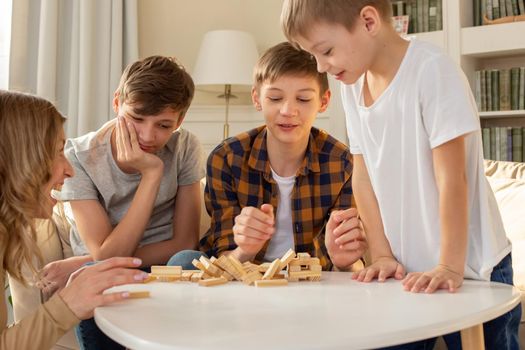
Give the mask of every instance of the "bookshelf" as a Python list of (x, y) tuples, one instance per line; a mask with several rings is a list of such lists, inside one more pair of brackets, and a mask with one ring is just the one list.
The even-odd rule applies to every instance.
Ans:
[[(475, 12), (483, 1), (484, 4), (488, 0), (437, 0), (441, 2), (442, 20), (442, 30), (437, 31), (409, 34), (410, 37), (415, 37), (420, 40), (428, 41), (442, 48), (455, 61), (460, 65), (466, 75), (473, 92), (476, 93), (476, 75), (476, 71), (491, 70), (505, 70), (517, 67), (525, 67), (525, 21), (486, 25), (479, 25), (480, 17)], [(480, 121), (482, 128), (489, 129), (497, 128), (501, 133), (502, 140), (505, 128), (509, 134), (516, 133), (518, 128), (522, 129), (521, 144), (525, 146), (525, 107), (512, 110), (493, 110), (480, 112)], [(525, 150), (522, 145), (522, 153), (518, 161), (525, 161)], [(489, 158), (493, 157), (494, 153), (485, 148), (485, 155)], [(417, 4), (426, 4), (426, 0), (416, 0)], [(398, 1), (392, 1), (395, 10)], [(507, 157), (503, 157), (499, 160), (512, 160)], [(484, 130), (486, 135), (490, 131)]]

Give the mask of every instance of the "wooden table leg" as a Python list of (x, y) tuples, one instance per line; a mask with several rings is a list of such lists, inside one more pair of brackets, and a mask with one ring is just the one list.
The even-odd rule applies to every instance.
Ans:
[(481, 324), (465, 329), (461, 330), (461, 338), (462, 346), (463, 350), (485, 350), (484, 343), (483, 325)]

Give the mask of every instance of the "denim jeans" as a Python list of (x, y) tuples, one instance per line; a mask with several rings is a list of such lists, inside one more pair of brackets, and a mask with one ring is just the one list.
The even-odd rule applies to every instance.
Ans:
[[(521, 304), (518, 304), (515, 308), (493, 320), (483, 324), (484, 337), (486, 350), (519, 350), (519, 343), (518, 330), (521, 318)], [(495, 266), (491, 275), (491, 281), (496, 282), (513, 285), (513, 274), (511, 253), (504, 258)], [(422, 350), (433, 349), (437, 338), (433, 338), (406, 344), (384, 348), (390, 350)], [(461, 342), (460, 332), (455, 332), (443, 336), (449, 350), (457, 350), (462, 349)]]
[(169, 266), (182, 266), (182, 270), (192, 270), (197, 269), (192, 263), (193, 259), (199, 260), (200, 257), (203, 256), (207, 257), (207, 255), (199, 251), (191, 250), (184, 250), (177, 253), (171, 257), (168, 261), (166, 265)]
[(94, 318), (81, 321), (79, 325), (75, 327), (75, 334), (77, 338), (81, 350), (114, 350), (126, 349), (125, 347), (117, 343), (110, 338), (99, 329), (95, 322)]

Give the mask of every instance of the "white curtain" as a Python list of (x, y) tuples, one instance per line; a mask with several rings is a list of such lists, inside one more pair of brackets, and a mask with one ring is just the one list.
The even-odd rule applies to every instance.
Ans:
[(66, 126), (67, 137), (75, 137), (95, 130), (114, 115), (111, 105), (113, 94), (118, 85), (120, 75), (127, 64), (138, 59), (138, 27), (137, 0), (13, 0), (13, 9), (9, 77), (9, 89), (33, 93), (52, 101), (68, 119)]

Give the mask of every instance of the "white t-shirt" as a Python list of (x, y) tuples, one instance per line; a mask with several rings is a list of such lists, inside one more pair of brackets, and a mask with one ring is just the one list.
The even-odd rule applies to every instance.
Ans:
[(282, 177), (276, 174), (272, 168), (271, 170), (273, 179), (276, 181), (279, 191), (279, 197), (275, 221), (275, 228), (276, 230), (270, 241), (264, 257), (264, 261), (272, 261), (283, 256), (289, 249), (294, 249), (295, 245), (293, 232), (291, 201), (291, 197), (295, 182), (296, 176)]
[(456, 64), (439, 49), (428, 43), (412, 40), (396, 75), (382, 95), (369, 107), (364, 107), (362, 91), (364, 75), (355, 84), (342, 86), (342, 98), (346, 116), (351, 154), (362, 154), (377, 198), (386, 235), (396, 258), (405, 266), (408, 272), (430, 270), (438, 264), (440, 253), (439, 195), (433, 169), (432, 149), (457, 137), (465, 135), (468, 188), (468, 210), (470, 218), (468, 228), (468, 247), (465, 274), (466, 278), (489, 280), (493, 267), (510, 252), (511, 246), (505, 235), (502, 222), (493, 193), (484, 174), (480, 127), (475, 102), (465, 77)]
[[(107, 213), (111, 224), (114, 227), (120, 222), (130, 206), (141, 179), (141, 174), (125, 174), (117, 165), (112, 155), (110, 138), (116, 118), (107, 123), (97, 131), (72, 139), (68, 139), (65, 146), (65, 155), (73, 166), (75, 174), (72, 178), (66, 179), (61, 192), (61, 199), (65, 201), (94, 199), (99, 201)], [(151, 216), (139, 245), (141, 246), (173, 238), (173, 219), (175, 200), (178, 186), (188, 185), (199, 181), (205, 175), (203, 152), (199, 142), (194, 135), (181, 128), (173, 133), (165, 146), (156, 155), (164, 162), (164, 174), (162, 178)], [(84, 255), (90, 253), (81, 239), (69, 206), (66, 205), (66, 214), (71, 225), (70, 238), (73, 251), (75, 255)]]

